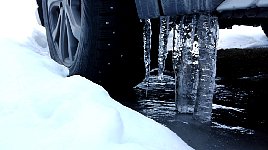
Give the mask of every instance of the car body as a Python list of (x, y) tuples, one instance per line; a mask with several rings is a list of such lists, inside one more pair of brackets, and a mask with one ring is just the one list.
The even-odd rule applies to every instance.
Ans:
[(249, 25), (258, 26), (265, 23), (268, 17), (268, 0), (197, 0), (199, 1), (193, 0), (160, 0), (162, 1), (154, 0), (146, 0), (148, 1), (140, 0), (136, 0), (137, 10), (139, 17), (143, 19), (160, 17), (161, 15), (168, 16), (181, 15), (197, 13), (208, 12), (214, 13), (219, 18), (219, 22), (220, 28), (229, 28), (235, 25)]

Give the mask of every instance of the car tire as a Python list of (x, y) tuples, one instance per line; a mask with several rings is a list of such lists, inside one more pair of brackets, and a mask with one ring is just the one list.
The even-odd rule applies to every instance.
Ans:
[(69, 68), (69, 75), (80, 75), (104, 87), (109, 92), (112, 97), (115, 97), (119, 94), (124, 94), (125, 90), (130, 90), (144, 79), (145, 71), (143, 57), (143, 37), (142, 32), (143, 26), (137, 15), (134, 1), (104, 0), (100, 1), (92, 0), (43, 0), (42, 6), (43, 6), (44, 21), (51, 58), (61, 64)]

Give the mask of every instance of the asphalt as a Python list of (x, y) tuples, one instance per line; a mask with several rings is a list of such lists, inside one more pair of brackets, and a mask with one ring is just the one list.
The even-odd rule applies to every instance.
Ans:
[[(173, 131), (187, 143), (192, 147), (197, 150), (268, 150), (268, 126), (260, 128), (255, 128), (254, 133), (250, 134), (245, 134), (233, 132), (229, 130), (219, 129), (211, 127), (211, 124), (201, 124), (192, 120), (192, 115), (183, 115), (179, 114), (181, 115), (177, 115), (173, 121), (167, 121), (161, 122)], [(224, 78), (229, 81), (232, 82), (236, 81), (236, 79), (244, 77), (252, 77), (257, 76), (260, 74), (268, 75), (268, 48), (261, 48), (257, 49), (238, 49), (218, 50), (217, 57), (217, 76)], [(257, 87), (263, 90), (264, 95), (268, 97), (268, 88), (268, 76), (263, 79), (259, 79), (254, 82)], [(254, 112), (255, 111), (261, 111), (266, 114), (265, 108), (268, 108), (264, 106), (265, 107), (261, 108), (255, 108)], [(268, 117), (266, 117), (266, 121), (268, 121)], [(264, 101), (264, 105), (267, 103)]]
[[(224, 130), (226, 129), (212, 127), (213, 123), (203, 124), (193, 120), (192, 115), (177, 114), (174, 116), (161, 117), (161, 119), (156, 119), (156, 121), (171, 129), (175, 133), (190, 146), (197, 150), (268, 150), (268, 115), (265, 115), (266, 127), (255, 126), (252, 133), (238, 133), (231, 130)], [(261, 93), (259, 98), (264, 96), (266, 98), (260, 98), (265, 101), (259, 102), (256, 98), (256, 102), (260, 104), (252, 108), (252, 111), (256, 111), (256, 115), (248, 116), (253, 118), (258, 116), (258, 114), (266, 114), (266, 100), (268, 96), (268, 48), (261, 48), (257, 49), (238, 49), (218, 50), (217, 57), (217, 77), (223, 78), (225, 82), (237, 82), (239, 78), (249, 77), (250, 83), (244, 85), (251, 86), (255, 86)], [(142, 112), (141, 108), (136, 108), (135, 104), (137, 100), (134, 93), (126, 99), (131, 101), (124, 101), (123, 104), (137, 111)], [(168, 58), (166, 67), (169, 73), (172, 74), (172, 70), (171, 59)], [(257, 75), (262, 75), (262, 78), (261, 78)], [(234, 84), (241, 84), (239, 82)]]

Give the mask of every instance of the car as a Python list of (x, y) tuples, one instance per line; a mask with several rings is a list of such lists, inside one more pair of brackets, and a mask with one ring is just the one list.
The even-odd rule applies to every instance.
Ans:
[[(193, 45), (195, 33), (192, 32), (194, 28), (198, 34), (199, 46), (210, 47), (209, 54), (205, 50), (198, 53), (199, 57), (209, 58), (211, 60), (202, 62), (203, 59), (198, 59), (203, 68), (211, 68), (210, 73), (204, 75), (206, 82), (198, 85), (203, 94), (193, 93), (187, 93), (190, 87), (190, 92), (197, 88), (194, 81), (192, 86), (188, 84), (193, 72), (180, 74), (184, 77), (176, 80), (182, 80), (177, 92), (185, 92), (178, 95), (194, 94), (189, 99), (196, 99), (196, 95), (209, 95), (210, 97), (198, 98), (211, 100), (211, 94), (212, 94), (215, 76), (215, 68), (213, 68), (215, 62), (216, 56), (215, 50), (216, 46), (218, 28), (230, 28), (234, 25), (242, 25), (261, 26), (266, 35), (268, 35), (268, 0), (163, 0), (62, 0), (36, 0), (38, 5), (38, 15), (40, 19), (40, 23), (46, 28), (47, 39), (49, 47), (51, 58), (57, 62), (69, 68), (69, 75), (80, 75), (104, 87), (109, 93), (113, 97), (126, 93), (146, 78), (149, 69), (143, 66), (148, 64), (154, 65), (158, 57), (157, 50), (159, 46), (159, 34), (160, 18), (171, 17), (172, 28), (176, 28), (178, 35), (183, 30), (188, 33), (181, 36), (189, 35)], [(193, 112), (194, 107), (186, 110), (177, 103), (177, 109), (181, 112)], [(147, 53), (147, 49), (152, 49), (152, 54), (151, 59), (143, 52)], [(175, 62), (174, 69), (179, 68), (180, 63)], [(184, 28), (192, 28), (190, 32)], [(199, 79), (203, 76), (199, 72)], [(197, 25), (190, 27), (192, 23)], [(202, 41), (215, 43), (205, 43)], [(176, 49), (181, 49), (180, 45)], [(212, 88), (203, 88), (212, 86)], [(188, 38), (184, 37), (184, 41)]]

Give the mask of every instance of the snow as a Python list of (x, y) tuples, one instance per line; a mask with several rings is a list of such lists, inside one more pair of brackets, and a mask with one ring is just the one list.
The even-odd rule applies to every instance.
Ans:
[[(184, 142), (184, 141), (168, 128), (117, 102), (108, 95), (107, 91), (100, 86), (80, 76), (67, 77), (68, 71), (64, 66), (58, 64), (51, 59), (49, 55), (44, 28), (37, 24), (35, 14), (36, 5), (34, 0), (17, 0), (9, 1), (1, 1), (0, 10), (0, 51), (1, 55), (0, 64), (1, 71), (0, 78), (0, 150), (75, 150), (73, 149), (81, 150), (85, 149), (96, 150), (162, 150), (193, 149)], [(268, 46), (268, 41), (260, 31), (259, 27), (236, 27), (231, 30), (221, 30), (220, 35), (219, 48), (241, 48), (257, 46)], [(15, 10), (14, 14), (11, 10)]]
[(268, 1), (266, 0), (227, 0), (223, 1), (217, 8), (217, 11), (221, 12), (222, 11), (229, 10), (242, 9), (258, 7), (268, 7)]
[(260, 0), (255, 4), (259, 7), (268, 7), (268, 1), (266, 0)]
[(242, 26), (235, 25), (231, 28), (233, 29), (220, 29), (219, 34), (218, 49), (225, 49), (238, 48), (242, 49), (249, 48), (259, 48), (268, 47), (268, 39), (260, 26), (256, 27), (248, 26), (240, 25)]
[(243, 9), (247, 8), (252, 7), (255, 5), (256, 7), (256, 0), (226, 0), (220, 4), (217, 8), (217, 11), (231, 10), (238, 9)]

